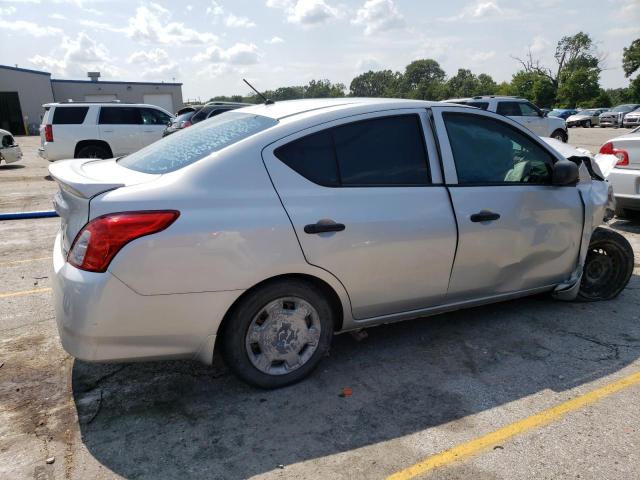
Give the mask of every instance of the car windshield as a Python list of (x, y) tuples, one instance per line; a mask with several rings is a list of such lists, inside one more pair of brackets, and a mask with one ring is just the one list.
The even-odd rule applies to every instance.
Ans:
[(588, 109), (578, 112), (577, 111), (577, 115), (594, 115), (598, 113), (598, 110), (594, 109)]
[(566, 111), (567, 113), (567, 110), (559, 109), (555, 109), (548, 113), (549, 116), (559, 116), (565, 114)]
[(195, 162), (213, 153), (277, 124), (277, 120), (267, 117), (252, 114), (236, 112), (228, 112), (227, 114), (215, 117), (172, 135), (164, 138), (118, 161), (121, 166), (141, 172), (155, 174), (163, 174), (177, 170)]
[(636, 105), (621, 105), (612, 109), (612, 112), (628, 112), (634, 110), (636, 107)]

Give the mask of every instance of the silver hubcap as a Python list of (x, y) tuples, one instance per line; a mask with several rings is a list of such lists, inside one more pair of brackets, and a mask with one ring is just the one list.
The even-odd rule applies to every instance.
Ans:
[(321, 327), (319, 316), (315, 308), (305, 300), (297, 297), (283, 297), (270, 302), (255, 315), (248, 329), (245, 339), (246, 350), (251, 363), (261, 372), (271, 375), (281, 375), (289, 373), (299, 368), (309, 360), (317, 349), (320, 337)]

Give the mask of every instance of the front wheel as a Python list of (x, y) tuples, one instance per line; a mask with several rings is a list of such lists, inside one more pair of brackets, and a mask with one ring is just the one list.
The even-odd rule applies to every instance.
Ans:
[(334, 312), (324, 295), (309, 282), (297, 280), (285, 280), (266, 285), (249, 293), (231, 313), (222, 332), (222, 349), (225, 360), (231, 370), (249, 384), (268, 389), (281, 387), (302, 380), (316, 367), (329, 348), (333, 333)]
[(634, 253), (630, 244), (622, 235), (609, 229), (598, 227), (593, 233), (585, 262), (578, 299), (585, 301), (609, 300), (615, 298), (626, 286), (632, 274), (634, 266)]
[(583, 127), (586, 128), (591, 128), (592, 126), (591, 122), (592, 121), (588, 120), (584, 122)]
[(568, 136), (567, 133), (560, 129), (557, 130), (556, 130), (551, 134), (551, 138), (561, 141), (565, 144), (568, 140)]
[(110, 152), (107, 151), (107, 149), (99, 145), (88, 145), (81, 148), (78, 152), (76, 158), (91, 158), (106, 159), (111, 158)]

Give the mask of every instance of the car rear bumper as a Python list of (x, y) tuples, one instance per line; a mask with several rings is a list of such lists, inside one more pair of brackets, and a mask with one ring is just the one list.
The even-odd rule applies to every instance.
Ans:
[(53, 256), (53, 283), (54, 301), (57, 325), (62, 345), (69, 354), (84, 361), (106, 362), (184, 358), (194, 358), (208, 364), (212, 362), (213, 348), (218, 328), (224, 315), (243, 291), (207, 292), (170, 295), (139, 295), (109, 272), (101, 273), (87, 272), (76, 268), (66, 262), (61, 249), (61, 238), (59, 234), (55, 242)]
[(636, 210), (640, 210), (640, 169), (636, 169), (614, 168), (608, 177), (608, 180), (613, 188), (617, 208), (624, 208)]

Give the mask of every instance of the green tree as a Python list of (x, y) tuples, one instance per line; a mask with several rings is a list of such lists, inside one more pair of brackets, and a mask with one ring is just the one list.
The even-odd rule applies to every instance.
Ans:
[(308, 85), (304, 89), (304, 98), (326, 98), (343, 97), (345, 94), (345, 86), (340, 83), (332, 84), (328, 79), (324, 79), (320, 80), (311, 80)]
[(445, 74), (438, 62), (432, 59), (420, 59), (412, 62), (406, 66), (405, 71), (400, 82), (400, 87), (398, 92), (399, 96), (418, 99), (433, 100), (441, 99), (443, 95), (443, 89)]
[(479, 74), (477, 78), (479, 83), (478, 89), (475, 94), (478, 95), (495, 95), (498, 90), (498, 85), (493, 79), (490, 75), (482, 73), (483, 74)]
[(549, 108), (555, 103), (555, 89), (552, 83), (548, 77), (537, 72), (522, 70), (513, 75), (511, 83), (510, 93), (527, 99), (539, 106)]
[(355, 77), (350, 84), (350, 96), (359, 97), (392, 97), (398, 95), (399, 82), (402, 80), (402, 74), (388, 70), (381, 71), (369, 71)]
[(584, 65), (572, 68), (567, 68), (561, 73), (556, 99), (560, 106), (568, 108), (574, 108), (583, 103), (590, 101), (599, 95), (599, 77), (600, 71), (597, 67), (589, 67)]
[(623, 68), (626, 77), (629, 77), (640, 68), (640, 39), (636, 39), (631, 43), (629, 47), (623, 48)]
[(480, 82), (477, 76), (467, 69), (458, 69), (457, 73), (446, 82), (446, 89), (448, 97), (470, 97), (475, 95), (479, 92), (480, 86)]

